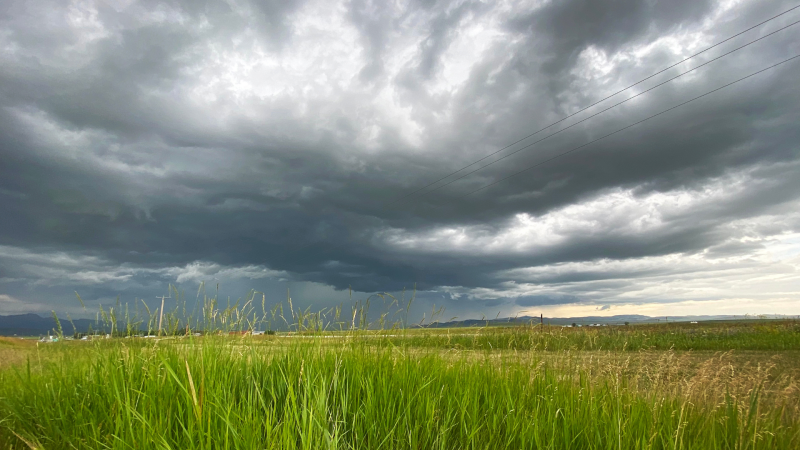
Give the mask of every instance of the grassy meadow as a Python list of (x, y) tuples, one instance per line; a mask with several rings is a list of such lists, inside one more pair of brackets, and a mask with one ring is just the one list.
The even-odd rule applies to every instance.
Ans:
[(329, 331), (313, 316), (304, 316), (291, 331), (259, 336), (230, 334), (247, 314), (228, 311), (228, 329), (169, 335), (41, 343), (9, 338), (0, 338), (0, 449), (630, 449), (800, 449), (800, 392), (795, 382), (800, 374), (800, 325), (792, 321), (644, 325), (574, 328), (535, 326), (440, 329), (376, 329), (353, 317), (348, 330)]

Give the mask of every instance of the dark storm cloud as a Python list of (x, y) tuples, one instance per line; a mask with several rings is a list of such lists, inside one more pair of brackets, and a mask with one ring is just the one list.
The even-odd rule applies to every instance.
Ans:
[[(237, 289), (266, 282), (277, 297), (281, 279), (363, 291), (396, 290), (418, 283), (425, 304), (441, 302), (463, 314), (501, 305), (522, 307), (601, 301), (649, 279), (712, 271), (688, 259), (762, 258), (776, 237), (797, 233), (798, 151), (796, 63), (788, 64), (465, 198), (467, 192), (800, 52), (797, 29), (790, 28), (440, 190), (395, 203), (389, 202), (705, 47), (790, 7), (785, 1), (749, 2), (729, 7), (713, 2), (576, 1), (497, 5), (478, 2), (365, 2), (137, 2), (127, 5), (12, 2), (0, 19), (0, 158), (0, 243), (8, 251), (0, 257), (0, 294), (40, 302), (43, 294), (83, 287), (98, 299), (120, 292), (152, 296), (165, 282), (198, 283), (207, 277), (230, 278)], [(637, 89), (642, 89), (800, 17), (791, 13)], [(664, 267), (668, 255), (684, 255), (677, 267)]]

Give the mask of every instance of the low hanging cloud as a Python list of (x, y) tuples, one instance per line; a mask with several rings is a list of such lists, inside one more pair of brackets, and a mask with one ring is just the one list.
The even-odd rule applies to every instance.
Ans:
[(266, 278), (271, 278), (280, 280), (288, 276), (285, 272), (270, 270), (264, 267), (252, 265), (237, 267), (223, 267), (216, 263), (200, 262), (194, 262), (182, 267), (178, 267), (165, 269), (164, 273), (175, 278), (175, 282), (180, 283), (192, 282), (199, 283), (208, 280), (234, 280), (247, 279), (252, 280)]
[[(657, 313), (666, 307), (713, 313), (729, 303), (793, 314), (797, 291), (800, 173), (796, 61), (784, 64), (471, 195), (465, 194), (799, 53), (800, 26), (792, 26), (454, 182), (455, 176), (408, 196), (424, 186), (715, 43), (795, 6), (786, 1), (528, 2), (373, 2), (368, 0), (261, 2), (9, 2), (0, 18), (0, 250), (0, 312), (75, 308), (74, 291), (98, 303), (120, 296), (151, 300), (175, 283), (192, 292), (202, 281), (229, 289), (234, 297), (253, 287), (278, 301), (288, 296), (321, 307), (349, 299), (349, 287), (361, 294), (418, 288), (418, 314), (440, 304), (460, 317), (524, 313), (536, 308), (557, 312), (635, 310)], [(504, 155), (800, 18), (794, 10), (508, 149)]]

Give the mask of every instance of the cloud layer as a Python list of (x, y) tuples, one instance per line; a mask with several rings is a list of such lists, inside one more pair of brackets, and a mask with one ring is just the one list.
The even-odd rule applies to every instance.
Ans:
[[(252, 287), (284, 299), (287, 285), (299, 290), (294, 296), (319, 307), (349, 298), (348, 286), (361, 293), (419, 287), (419, 312), (441, 304), (460, 317), (564, 308), (637, 308), (655, 312), (681, 304), (693, 313), (718, 311), (721, 300), (772, 313), (796, 313), (800, 199), (797, 59), (467, 197), (466, 193), (799, 53), (800, 25), (792, 26), (442, 188), (453, 176), (416, 194), (402, 197), (444, 176), (661, 69), (793, 6), (784, 1), (461, 2), (255, 1), (9, 2), (0, 23), (0, 312), (73, 308), (74, 289), (96, 302), (122, 296), (151, 299), (173, 282), (194, 290), (200, 281), (219, 282), (236, 294)], [(506, 150), (483, 165), (730, 50), (800, 19), (797, 9)]]

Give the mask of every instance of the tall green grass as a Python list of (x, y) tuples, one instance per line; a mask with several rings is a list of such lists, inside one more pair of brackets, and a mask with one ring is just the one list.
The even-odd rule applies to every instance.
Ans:
[[(287, 302), (267, 308), (265, 295), (252, 291), (243, 300), (222, 306), (217, 294), (209, 298), (202, 284), (193, 307), (188, 308), (182, 292), (169, 288), (177, 306), (168, 312), (163, 305), (144, 316), (118, 304), (98, 312), (98, 328), (110, 336), (159, 335), (156, 339), (105, 339), (88, 342), (60, 342), (27, 349), (28, 363), (0, 370), (0, 448), (83, 449), (556, 449), (788, 449), (800, 447), (800, 404), (790, 379), (762, 394), (767, 370), (744, 374), (713, 362), (691, 381), (680, 377), (672, 357), (643, 362), (639, 372), (630, 370), (627, 350), (800, 350), (800, 326), (791, 321), (703, 326), (670, 325), (570, 329), (542, 326), (441, 329), (408, 329), (409, 302), (383, 294), (377, 296), (389, 307), (383, 314), (369, 314), (370, 299), (316, 313), (295, 308), (287, 292)], [(583, 364), (571, 355), (584, 350), (609, 351), (621, 362)], [(230, 336), (228, 332), (280, 328), (299, 338)], [(56, 316), (58, 336), (65, 334)]]
[(0, 444), (6, 448), (84, 449), (484, 449), (639, 449), (796, 448), (800, 443), (800, 426), (779, 404), (759, 411), (757, 388), (744, 398), (725, 396), (718, 404), (701, 404), (657, 390), (646, 392), (632, 388), (623, 376), (591, 376), (579, 367), (553, 371), (531, 354), (527, 358), (501, 357), (491, 352), (469, 356), (415, 355), (410, 347), (391, 348), (375, 346), (373, 340), (353, 339), (348, 344), (332, 345), (321, 340), (269, 346), (255, 345), (253, 339), (207, 338), (157, 341), (121, 340), (46, 348), (45, 359), (32, 358), (26, 366), (0, 372)]

